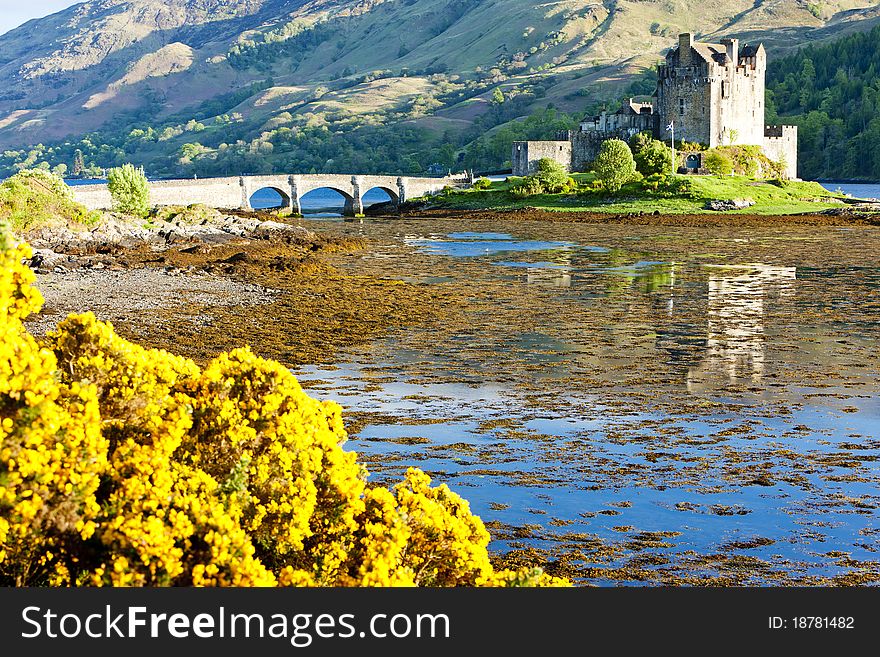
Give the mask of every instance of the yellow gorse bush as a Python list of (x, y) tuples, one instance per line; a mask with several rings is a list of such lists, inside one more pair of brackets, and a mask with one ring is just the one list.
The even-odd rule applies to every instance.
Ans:
[(21, 322), (43, 304), (30, 270), (21, 263), (30, 254), (27, 245), (11, 247), (0, 234), (0, 585), (220, 586), (523, 586), (568, 584), (536, 570), (495, 572), (488, 558), (489, 533), (464, 500), (444, 485), (432, 487), (428, 475), (411, 468), (401, 483), (391, 489), (366, 486), (367, 473), (355, 454), (341, 449), (346, 437), (339, 405), (306, 396), (294, 376), (280, 364), (257, 357), (247, 347), (222, 354), (202, 368), (190, 360), (125, 341), (90, 313), (66, 318), (39, 346)]

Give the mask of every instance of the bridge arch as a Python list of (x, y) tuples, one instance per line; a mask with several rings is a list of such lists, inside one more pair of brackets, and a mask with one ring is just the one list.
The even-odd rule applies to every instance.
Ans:
[(251, 209), (288, 209), (292, 207), (292, 199), (289, 187), (285, 189), (275, 185), (267, 184), (251, 190), (248, 199), (248, 204)]
[[(387, 185), (380, 184), (370, 187), (363, 192), (362, 199), (362, 203), (365, 208), (377, 203), (390, 202), (393, 206), (397, 206), (400, 202), (400, 193), (399, 188), (393, 188)], [(378, 198), (377, 192), (381, 191), (387, 198), (387, 202), (383, 199)]]
[(325, 184), (307, 187), (305, 192), (298, 190), (297, 200), (300, 210), (300, 214), (334, 214), (338, 211), (342, 216), (353, 216), (361, 211), (355, 209), (360, 199), (352, 195), (352, 190), (344, 188), (340, 185)]
[[(200, 203), (210, 207), (251, 209), (251, 200), (254, 194), (270, 188), (275, 199), (281, 199), (277, 206), (290, 209), (292, 213), (301, 213), (300, 197), (316, 189), (327, 188), (342, 194), (346, 204), (344, 213), (350, 216), (363, 214), (363, 194), (377, 188), (382, 189), (392, 200), (399, 203), (418, 196), (435, 193), (447, 186), (463, 186), (472, 183), (471, 176), (463, 175), (441, 178), (422, 178), (396, 175), (304, 174), (247, 175), (201, 179), (176, 179), (149, 182), (151, 203), (160, 206)], [(106, 184), (74, 186), (71, 191), (75, 199), (91, 210), (112, 208), (113, 200)]]

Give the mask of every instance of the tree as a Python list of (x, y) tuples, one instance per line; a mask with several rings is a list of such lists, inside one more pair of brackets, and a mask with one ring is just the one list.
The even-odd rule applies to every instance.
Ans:
[(670, 171), (672, 167), (672, 153), (670, 148), (664, 143), (651, 137), (648, 133), (640, 133), (632, 138), (631, 144), (637, 171), (646, 176), (658, 173), (664, 174)]
[(621, 187), (633, 177), (636, 171), (636, 166), (631, 149), (624, 141), (617, 139), (612, 139), (604, 141), (594, 163), (594, 167), (597, 177), (603, 184), (608, 191), (613, 193), (619, 191)]
[(79, 149), (76, 149), (74, 156), (73, 167), (73, 176), (78, 177), (82, 175), (85, 168), (83, 152)]
[(111, 169), (108, 174), (108, 188), (113, 199), (115, 210), (128, 214), (141, 217), (146, 216), (149, 209), (149, 188), (147, 179), (142, 168), (137, 168), (128, 163), (120, 167)]
[(492, 98), (492, 102), (496, 105), (500, 105), (505, 102), (505, 98), (503, 93), (500, 87), (496, 87), (493, 91)]

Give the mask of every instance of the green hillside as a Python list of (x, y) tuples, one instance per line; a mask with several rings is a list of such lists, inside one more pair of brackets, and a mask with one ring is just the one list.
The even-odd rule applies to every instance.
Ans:
[(353, 171), (422, 172), (430, 165), (491, 169), (504, 165), (513, 137), (541, 138), (571, 126), (585, 113), (629, 94), (650, 91), (648, 72), (682, 30), (713, 41), (727, 35), (767, 44), (771, 61), (797, 45), (869, 28), (880, 20), (880, 5), (864, 0), (568, 0), (556, 3), (527, 3), (510, 0), (92, 0), (0, 36), (0, 176), (35, 167), (94, 172), (129, 161), (145, 166), (154, 175), (186, 176), (284, 171)]
[(880, 26), (868, 32), (853, 34), (823, 45), (811, 46), (773, 63), (768, 74), (768, 111), (771, 119), (799, 125), (799, 164), (801, 177), (880, 180)]

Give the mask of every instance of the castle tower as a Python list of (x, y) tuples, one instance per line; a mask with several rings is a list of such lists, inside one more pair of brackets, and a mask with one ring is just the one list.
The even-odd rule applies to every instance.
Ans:
[(689, 141), (702, 143), (711, 147), (733, 144), (747, 144), (762, 145), (764, 136), (764, 81), (766, 70), (766, 53), (762, 45), (740, 47), (738, 39), (725, 39), (719, 44), (695, 42), (691, 34), (685, 33), (679, 36), (679, 45), (667, 54), (665, 63), (658, 68), (657, 108), (662, 128), (674, 120), (676, 127), (676, 137)]

